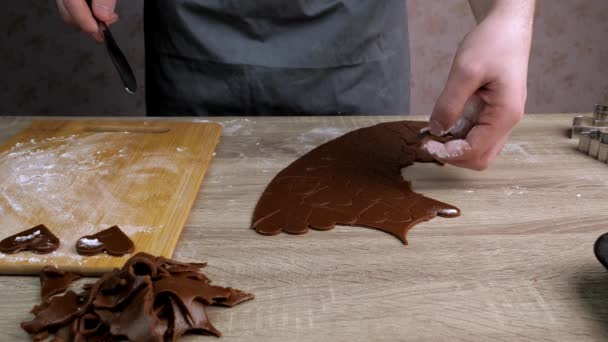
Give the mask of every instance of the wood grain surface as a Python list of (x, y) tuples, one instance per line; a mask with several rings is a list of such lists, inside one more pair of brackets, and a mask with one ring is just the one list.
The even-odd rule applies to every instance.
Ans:
[(61, 240), (59, 250), (43, 255), (25, 251), (11, 255), (0, 254), (0, 274), (37, 274), (47, 264), (89, 275), (98, 275), (122, 266), (129, 256), (115, 257), (105, 254), (89, 257), (77, 255), (74, 244), (81, 237), (93, 234), (116, 224), (135, 242), (135, 252), (142, 251), (156, 255), (171, 256), (190, 211), (220, 135), (221, 125), (213, 123), (196, 123), (148, 121), (74, 120), (38, 120), (0, 146), (0, 214), (1, 239), (39, 224), (44, 224)]
[[(405, 246), (388, 234), (364, 228), (339, 227), (329, 232), (313, 232), (300, 236), (260, 236), (248, 228), (255, 202), (273, 176), (297, 157), (326, 140), (353, 129), (395, 119), (391, 117), (223, 118), (224, 134), (174, 254), (180, 260), (210, 262), (205, 272), (215, 283), (239, 288), (256, 293), (256, 300), (231, 309), (211, 308), (209, 317), (224, 336), (219, 341), (603, 341), (608, 340), (608, 273), (595, 259), (591, 248), (597, 236), (608, 231), (608, 166), (576, 151), (576, 141), (566, 138), (572, 115), (528, 115), (517, 128), (501, 155), (488, 170), (480, 173), (447, 166), (417, 165), (405, 171), (416, 191), (462, 208), (462, 217), (451, 219), (438, 218), (415, 227), (408, 235), (410, 245)], [(4, 340), (27, 340), (18, 323), (29, 318), (30, 307), (39, 300), (38, 279), (34, 277), (0, 276), (0, 330)], [(25, 124), (24, 119), (1, 118), (0, 139), (12, 135)], [(212, 337), (187, 337), (183, 341), (213, 341)]]

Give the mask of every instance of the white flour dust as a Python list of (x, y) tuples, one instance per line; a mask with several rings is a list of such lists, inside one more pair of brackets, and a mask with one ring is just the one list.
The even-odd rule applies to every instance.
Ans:
[(324, 128), (315, 128), (310, 130), (295, 137), (289, 137), (284, 141), (283, 145), (288, 148), (295, 150), (299, 154), (304, 154), (322, 144), (345, 134), (346, 132), (340, 128), (330, 127)]
[[(148, 233), (155, 229), (148, 214), (140, 209), (152, 200), (161, 208), (175, 196), (177, 185), (177, 167), (170, 161), (176, 158), (191, 158), (186, 148), (177, 153), (168, 149), (151, 153), (143, 152), (139, 144), (140, 140), (137, 133), (119, 132), (102, 132), (32, 140), (18, 143), (0, 155), (0, 173), (10, 176), (0, 181), (0, 239), (14, 234), (39, 224), (45, 224), (61, 241), (60, 249), (46, 256), (40, 256), (27, 252), (11, 255), (0, 254), (0, 260), (26, 260), (30, 262), (51, 262), (54, 256), (64, 256), (72, 259), (81, 260), (74, 250), (75, 241), (85, 235), (89, 235), (117, 224), (129, 236)], [(147, 185), (158, 177), (162, 177), (156, 188)]]
[(432, 140), (426, 142), (423, 147), (433, 156), (440, 159), (450, 159), (462, 157), (471, 148), (467, 141), (460, 139), (456, 139), (458, 140), (453, 140), (446, 143), (443, 143)]
[(332, 127), (328, 127), (326, 128), (316, 128), (311, 130), (307, 132), (307, 135), (314, 135), (322, 137), (329, 139), (328, 140), (336, 138), (346, 133), (345, 132), (345, 131), (339, 128)]
[(593, 183), (597, 185), (598, 186), (602, 186), (602, 183), (604, 186), (608, 186), (608, 176), (605, 174), (595, 174), (588, 173), (584, 174), (576, 175), (576, 179), (582, 181), (584, 181), (588, 183)]
[(528, 191), (526, 187), (522, 186), (510, 186), (508, 187), (504, 187), (503, 190), (504, 194), (509, 196), (512, 195), (523, 195), (528, 193)]
[(78, 240), (78, 244), (91, 247), (96, 247), (101, 245), (101, 243), (98, 239), (80, 238), (82, 239)]
[(458, 213), (458, 210), (449, 208), (447, 209), (445, 209), (441, 210), (441, 213), (445, 215), (454, 215)]
[(40, 235), (40, 230), (36, 230), (35, 232), (26, 236), (18, 236), (13, 239), (18, 242), (27, 241), (34, 239), (35, 237)]
[(241, 119), (234, 119), (226, 121), (219, 123), (224, 127), (222, 132), (224, 136), (232, 136), (236, 135), (249, 136), (253, 134), (253, 126), (256, 122), (246, 118)]
[(538, 163), (539, 161), (537, 157), (527, 152), (527, 143), (507, 143), (502, 147), (501, 155), (510, 157), (517, 161), (523, 161), (527, 163)]

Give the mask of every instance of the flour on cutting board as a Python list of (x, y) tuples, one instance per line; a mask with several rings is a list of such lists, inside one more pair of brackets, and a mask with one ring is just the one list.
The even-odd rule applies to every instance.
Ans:
[[(170, 160), (177, 158), (174, 151), (142, 152), (138, 145), (137, 133), (103, 132), (30, 140), (16, 144), (0, 155), (0, 174), (15, 176), (4, 178), (0, 184), (0, 215), (1, 239), (39, 224), (45, 224), (61, 241), (60, 249), (48, 255), (35, 255), (29, 252), (12, 255), (0, 254), (0, 260), (47, 262), (58, 256), (65, 256), (80, 262), (82, 258), (75, 253), (74, 246), (77, 240), (84, 235), (90, 235), (114, 225), (119, 225), (127, 235), (144, 234), (161, 227), (143, 226), (137, 222), (147, 222), (145, 212), (138, 210), (146, 201), (153, 200), (161, 207), (171, 201), (171, 196), (162, 196), (158, 194), (174, 194), (176, 185), (170, 181), (172, 175), (177, 175), (178, 169)], [(161, 189), (151, 189), (147, 184), (156, 177), (170, 180), (162, 183)], [(183, 149), (177, 154), (185, 159), (191, 156), (187, 149)], [(50, 218), (52, 225), (47, 222), (40, 222), (41, 218)], [(118, 133), (122, 135), (120, 140), (116, 139)]]
[(528, 193), (528, 189), (526, 187), (522, 186), (509, 186), (507, 187), (503, 187), (503, 190), (504, 194), (509, 196), (512, 195), (523, 195)]

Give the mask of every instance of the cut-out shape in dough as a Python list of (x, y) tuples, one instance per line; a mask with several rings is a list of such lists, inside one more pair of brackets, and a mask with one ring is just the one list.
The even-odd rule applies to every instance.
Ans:
[(410, 183), (402, 178), (401, 169), (417, 162), (436, 162), (427, 152), (420, 148), (421, 144), (432, 137), (419, 134), (421, 129), (428, 126), (428, 122), (400, 121), (381, 124), (353, 131), (313, 149), (284, 169), (272, 180), (260, 198), (253, 215), (252, 228), (262, 235), (273, 235), (283, 232), (294, 234), (304, 234), (311, 228), (317, 230), (329, 230), (338, 225), (360, 226), (377, 229), (392, 234), (407, 245), (406, 234), (413, 226), (436, 216), (449, 217), (459, 216), (460, 212), (458, 208), (414, 192)]

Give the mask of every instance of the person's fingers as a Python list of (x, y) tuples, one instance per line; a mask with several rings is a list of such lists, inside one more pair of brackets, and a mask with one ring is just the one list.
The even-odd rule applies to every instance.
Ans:
[(453, 63), (447, 82), (433, 109), (430, 119), (429, 127), (432, 135), (444, 135), (453, 126), (461, 115), (469, 98), (483, 85), (483, 79), (478, 67), (474, 64), (464, 62), (458, 55)]
[(424, 146), (429, 153), (437, 160), (457, 166), (477, 170), (483, 170), (487, 168), (492, 160), (497, 156), (508, 139), (511, 131), (523, 115), (523, 108), (517, 108), (514, 106), (509, 109), (505, 108), (496, 108), (486, 107), (484, 111), (480, 113), (478, 122), (472, 128), (466, 137), (466, 140), (458, 139), (450, 141), (444, 144), (434, 141), (427, 141)]
[(469, 144), (466, 140), (458, 139), (443, 143), (432, 140), (427, 141), (424, 145), (424, 148), (435, 158), (440, 161), (444, 162), (459, 161), (471, 148)]
[(96, 18), (104, 22), (109, 25), (119, 19), (115, 12), (116, 0), (92, 0), (92, 10)]
[(475, 126), (471, 130), (467, 136), (466, 139), (471, 147), (470, 153), (466, 154), (463, 159), (468, 163), (468, 168), (479, 170), (483, 170), (487, 168), (492, 160), (496, 157), (508, 139), (511, 131), (516, 124), (520, 120), (522, 115), (517, 112), (506, 111), (502, 111), (492, 116), (492, 120)]
[(72, 24), (74, 24), (74, 22), (71, 16), (67, 10), (64, 5), (63, 0), (56, 0), (56, 3), (61, 17), (64, 22), (71, 25)]
[(85, 1), (86, 0), (63, 0), (64, 7), (70, 15), (74, 23), (78, 26), (84, 31), (88, 33), (93, 34), (97, 33), (99, 29), (96, 21), (93, 16), (91, 11)]
[(485, 170), (489, 165), (490, 161), (492, 160), (499, 154), (509, 137), (509, 134), (508, 134), (502, 139), (494, 146), (483, 153), (483, 157), (479, 159), (472, 159), (450, 160), (443, 161), (445, 162), (458, 167), (466, 168), (479, 171)]
[(104, 41), (104, 37), (102, 32), (97, 32), (95, 33), (91, 33), (89, 34), (95, 41), (99, 43), (103, 43)]
[(113, 24), (119, 20), (119, 16), (118, 15), (114, 15), (116, 16), (110, 20), (105, 22), (107, 26), (109, 26)]
[(448, 131), (452, 136), (458, 139), (462, 139), (466, 137), (469, 131), (475, 126), (478, 121), (480, 114), (484, 107), (484, 104), (477, 94), (473, 94), (466, 102), (462, 114), (456, 121), (452, 127)]

